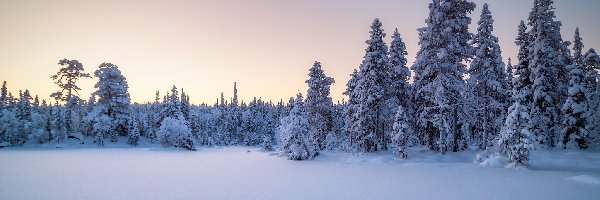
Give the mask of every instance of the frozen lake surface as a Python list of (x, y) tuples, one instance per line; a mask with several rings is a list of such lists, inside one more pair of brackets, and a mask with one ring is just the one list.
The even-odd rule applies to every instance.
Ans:
[(446, 156), (430, 152), (414, 153), (409, 160), (397, 160), (388, 152), (358, 155), (343, 153), (326, 152), (314, 160), (306, 161), (290, 161), (273, 153), (263, 152), (255, 148), (237, 147), (221, 148), (203, 148), (196, 152), (155, 148), (73, 149), (41, 149), (13, 148), (0, 150), (0, 200), (69, 200), (81, 199), (94, 200), (117, 199), (163, 200), (192, 199), (229, 199), (233, 200), (260, 199), (328, 199), (359, 200), (414, 199), (598, 199), (600, 194), (600, 151), (581, 152), (577, 151), (534, 151), (529, 169), (508, 169), (501, 167), (483, 167), (473, 163), (475, 152), (452, 153)]

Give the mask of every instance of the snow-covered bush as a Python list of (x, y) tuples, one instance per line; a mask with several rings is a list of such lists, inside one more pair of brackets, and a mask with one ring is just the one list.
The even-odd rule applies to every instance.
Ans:
[(288, 154), (288, 158), (292, 160), (305, 160), (311, 157), (312, 155), (309, 151), (309, 147), (308, 138), (310, 127), (307, 119), (305, 115), (304, 108), (302, 102), (302, 98), (301, 94), (299, 94), (294, 102), (294, 106), (289, 115), (281, 119), (279, 129), (281, 144), (281, 148), (284, 153)]
[(191, 131), (183, 119), (167, 117), (163, 121), (157, 133), (157, 138), (160, 143), (164, 146), (169, 147), (180, 147), (192, 150), (194, 149), (194, 145)]
[(49, 140), (50, 136), (47, 125), (48, 123), (48, 119), (46, 115), (35, 112), (31, 113), (32, 122), (30, 123), (30, 127), (32, 130), (31, 134), (27, 138), (31, 141), (39, 144), (47, 142)]
[(527, 108), (523, 106), (517, 101), (509, 108), (509, 112), (505, 124), (500, 133), (498, 140), (498, 153), (508, 159), (513, 165), (520, 166), (525, 165), (529, 159), (530, 150), (533, 149), (532, 134), (530, 131), (529, 119), (530, 120)]
[(113, 134), (115, 130), (114, 129), (115, 125), (114, 123), (109, 116), (102, 114), (95, 118), (95, 121), (93, 125), (94, 138), (96, 143), (100, 146), (104, 146), (104, 139), (108, 136), (112, 135)]
[(272, 134), (267, 134), (263, 136), (263, 140), (261, 144), (261, 148), (266, 151), (273, 151), (273, 145), (272, 143), (274, 139)]

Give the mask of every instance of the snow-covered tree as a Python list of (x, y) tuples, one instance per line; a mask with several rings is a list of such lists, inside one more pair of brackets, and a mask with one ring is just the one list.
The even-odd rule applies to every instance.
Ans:
[(531, 70), (529, 66), (530, 61), (529, 60), (529, 36), (527, 32), (527, 27), (524, 21), (520, 21), (518, 28), (518, 32), (517, 36), (515, 40), (515, 44), (519, 46), (518, 59), (519, 64), (514, 66), (514, 78), (512, 82), (513, 88), (512, 95), (513, 93), (513, 100), (515, 100), (514, 98), (517, 94), (521, 95), (520, 98), (524, 99), (519, 103), (529, 109), (531, 107), (533, 100), (532, 87)]
[(93, 127), (94, 139), (96, 144), (100, 146), (104, 146), (105, 140), (108, 137), (115, 134), (115, 124), (111, 117), (105, 114), (100, 114), (95, 116)]
[(84, 73), (83, 65), (76, 60), (70, 60), (64, 59), (60, 60), (58, 64), (63, 67), (56, 74), (51, 77), (59, 87), (61, 89), (51, 95), (51, 96), (60, 101), (66, 101), (78, 91), (82, 89), (76, 85), (77, 80), (81, 78), (92, 78), (88, 73)]
[(563, 42), (560, 32), (561, 23), (558, 21), (554, 21), (555, 16), (552, 5), (553, 0), (536, 0), (529, 18), (529, 24), (532, 28), (529, 33), (530, 40), (529, 55), (531, 72), (533, 96), (533, 101), (531, 112), (532, 131), (536, 136), (539, 143), (551, 148), (555, 146), (557, 142), (557, 135), (560, 129), (560, 107), (566, 94), (567, 86), (566, 82), (568, 76), (566, 72), (566, 67), (571, 61), (570, 54), (565, 42)]
[(66, 125), (65, 113), (61, 107), (57, 105), (54, 105), (51, 110), (51, 127), (50, 132), (53, 139), (58, 143), (60, 143), (67, 139), (67, 129), (65, 123)]
[(513, 59), (509, 58), (507, 64), (505, 75), (505, 82), (507, 85), (507, 90), (510, 96), (511, 95), (512, 95), (513, 86), (512, 81), (514, 78), (514, 68), (512, 64), (512, 60)]
[(315, 155), (311, 151), (310, 146), (312, 146), (309, 140), (308, 135), (310, 130), (310, 126), (308, 122), (304, 108), (302, 95), (299, 93), (294, 101), (294, 105), (288, 116), (284, 117), (280, 122), (279, 129), (280, 148), (284, 153), (288, 154), (288, 158), (291, 160), (306, 160)]
[(65, 107), (65, 114), (64, 112), (65, 119), (64, 123), (67, 134), (72, 133), (75, 129), (72, 122), (72, 113), (76, 108), (77, 103), (80, 99), (76, 95), (80, 89), (76, 84), (77, 81), (82, 78), (92, 78), (89, 74), (84, 72), (83, 65), (76, 60), (61, 59), (58, 64), (63, 67), (55, 74), (50, 77), (58, 85), (60, 89), (56, 92), (51, 94), (51, 97), (53, 97), (58, 101), (66, 102)]
[(587, 97), (588, 97), (587, 90), (583, 84), (585, 73), (580, 65), (574, 64), (569, 66), (570, 71), (569, 76), (570, 77), (568, 93), (568, 97), (562, 108), (563, 117), (562, 121), (563, 127), (560, 133), (562, 141), (563, 148), (566, 148), (567, 144), (573, 144), (581, 149), (587, 149), (588, 145), (588, 103)]
[(394, 133), (392, 137), (392, 143), (394, 147), (394, 154), (401, 158), (407, 158), (408, 156), (407, 148), (409, 144), (409, 138), (413, 133), (412, 127), (410, 125), (408, 116), (402, 106), (398, 106), (397, 112), (393, 126)]
[[(113, 126), (111, 131), (107, 131), (111, 135), (105, 135), (115, 142), (118, 136), (125, 136), (127, 133), (127, 120), (129, 117), (129, 113), (130, 97), (128, 91), (128, 83), (117, 66), (110, 63), (103, 63), (98, 67), (100, 68), (93, 73), (99, 80), (95, 85), (96, 91), (92, 94), (98, 97), (97, 101), (94, 106), (94, 110), (91, 114), (95, 117), (108, 116)], [(93, 120), (97, 122), (101, 120)]]
[(138, 120), (134, 118), (130, 118), (128, 121), (128, 143), (133, 145), (136, 146), (138, 145), (141, 133), (140, 132), (140, 126)]
[(505, 109), (509, 99), (508, 97), (509, 93), (507, 89), (506, 77), (499, 44), (497, 37), (492, 34), (493, 30), (493, 21), (492, 16), (487, 4), (484, 4), (480, 20), (478, 23), (478, 31), (473, 38), (472, 43), (475, 49), (475, 56), (468, 71), (470, 76), (468, 82), (473, 91), (478, 103), (477, 121), (475, 131), (476, 136), (479, 137), (479, 147), (483, 150), (492, 145), (492, 141), (498, 133), (503, 124), (506, 113)]
[(588, 112), (589, 128), (588, 130), (591, 132), (590, 138), (600, 143), (600, 85), (598, 80), (600, 79), (600, 75), (598, 74), (598, 70), (600, 70), (600, 56), (596, 53), (595, 49), (589, 49), (584, 55), (583, 63), (582, 64), (583, 68), (586, 73), (586, 80), (584, 85), (588, 89), (589, 93), (588, 102), (589, 108)]
[(389, 52), (391, 67), (392, 65), (391, 76), (391, 81), (390, 90), (393, 95), (398, 99), (399, 105), (407, 109), (409, 106), (411, 95), (411, 90), (409, 80), (411, 73), (408, 67), (406, 66), (407, 62), (406, 55), (407, 55), (406, 46), (402, 39), (400, 34), (396, 28), (392, 36), (392, 40), (390, 44), (390, 54)]
[(330, 86), (335, 82), (333, 78), (326, 76), (321, 66), (320, 62), (316, 61), (315, 62), (309, 71), (309, 79), (305, 81), (308, 85), (307, 97), (305, 103), (306, 114), (311, 130), (311, 139), (315, 144), (317, 149), (322, 150), (326, 148), (326, 136), (332, 131), (333, 125), (333, 104), (330, 95)]
[(580, 35), (580, 30), (578, 26), (575, 31), (574, 39), (573, 44), (574, 45), (573, 48), (574, 52), (573, 55), (573, 59), (575, 64), (582, 65), (584, 60), (583, 53), (584, 43), (583, 45), (582, 39)]
[(30, 94), (29, 90), (25, 90), (25, 91), (20, 97), (19, 103), (17, 105), (17, 109), (16, 114), (19, 119), (28, 121), (31, 120), (32, 105), (31, 100), (33, 100), (33, 99)]
[(261, 149), (265, 151), (273, 151), (273, 142), (274, 138), (272, 134), (266, 134), (268, 135), (264, 135), (260, 146), (261, 146)]
[(346, 85), (346, 89), (343, 94), (348, 96), (348, 101), (343, 110), (344, 116), (343, 121), (344, 119), (344, 126), (340, 135), (342, 135), (343, 141), (341, 141), (341, 148), (345, 150), (357, 149), (357, 147), (354, 147), (356, 143), (354, 140), (354, 134), (352, 133), (354, 126), (358, 120), (358, 118), (356, 115), (356, 108), (358, 104), (358, 93), (354, 92), (357, 85), (360, 80), (360, 77), (358, 73), (358, 70), (354, 69), (353, 73), (349, 75), (352, 77), (349, 80)]
[(416, 60), (412, 68), (415, 73), (413, 86), (415, 107), (414, 111), (417, 115), (417, 132), (424, 134), (419, 138), (427, 145), (434, 150), (442, 152), (460, 150), (464, 145), (460, 144), (465, 135), (459, 127), (467, 127), (470, 113), (469, 92), (466, 88), (462, 77), (466, 69), (464, 62), (471, 57), (473, 50), (469, 43), (473, 36), (467, 31), (472, 19), (467, 15), (474, 10), (475, 4), (465, 0), (434, 0), (429, 5), (430, 14), (426, 20), (427, 26), (419, 29), (420, 47)]
[(498, 138), (498, 147), (497, 149), (499, 154), (505, 157), (515, 166), (522, 166), (526, 164), (529, 159), (530, 152), (533, 148), (533, 142), (532, 140), (533, 136), (530, 132), (528, 109), (519, 103), (524, 100), (524, 96), (518, 94), (515, 102), (509, 109), (507, 118)]
[(1, 91), (0, 98), (0, 109), (3, 108), (8, 107), (8, 99), (7, 82), (5, 81), (4, 80), (2, 86), (0, 90)]
[(32, 120), (31, 121), (31, 128), (32, 132), (30, 133), (28, 137), (29, 141), (31, 141), (38, 144), (41, 144), (49, 141), (50, 137), (49, 128), (48, 120), (49, 122), (48, 116), (42, 113), (34, 112), (31, 115)]
[(389, 76), (389, 72), (392, 68), (388, 58), (388, 48), (383, 39), (385, 35), (382, 28), (382, 23), (376, 18), (371, 25), (370, 39), (365, 42), (368, 46), (365, 51), (365, 55), (359, 71), (357, 75), (360, 79), (353, 90), (351, 95), (356, 97), (351, 104), (354, 110), (354, 114), (357, 119), (351, 126), (352, 127), (349, 131), (352, 135), (352, 140), (359, 151), (370, 152), (387, 149), (387, 142), (385, 126), (385, 121), (391, 121), (386, 114), (386, 98), (389, 93), (388, 89), (388, 85), (391, 81)]
[(13, 145), (21, 144), (24, 141), (20, 141), (20, 137), (19, 136), (21, 133), (20, 127), (21, 127), (20, 123), (15, 114), (7, 109), (3, 109), (2, 111), (2, 115), (0, 118), (0, 143), (5, 142), (7, 142)]
[(176, 117), (174, 118), (170, 117), (166, 117), (163, 121), (157, 133), (157, 138), (160, 143), (164, 146), (169, 147), (178, 147), (193, 150), (195, 149), (191, 131), (182, 117)]

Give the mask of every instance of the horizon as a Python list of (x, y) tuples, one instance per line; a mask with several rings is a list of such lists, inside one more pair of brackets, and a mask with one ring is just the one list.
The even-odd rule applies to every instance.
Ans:
[[(3, 45), (0, 49), (0, 81), (7, 81), (9, 91), (15, 96), (26, 89), (50, 103), (54, 100), (48, 96), (59, 89), (49, 77), (59, 70), (58, 61), (63, 58), (79, 60), (84, 66), (86, 72), (92, 74), (103, 61), (118, 65), (128, 82), (132, 103), (144, 103), (153, 100), (157, 89), (163, 96), (174, 84), (179, 89), (183, 88), (190, 97), (191, 103), (212, 105), (223, 91), (226, 101), (233, 97), (233, 83), (237, 81), (239, 101), (250, 102), (254, 97), (273, 102), (285, 101), (299, 92), (305, 94), (307, 74), (314, 61), (320, 61), (327, 76), (333, 77), (336, 82), (332, 87), (331, 96), (334, 102), (347, 98), (342, 93), (353, 69), (359, 66), (363, 58), (370, 24), (374, 18), (379, 18), (387, 35), (385, 41), (389, 45), (394, 28), (398, 28), (407, 47), (408, 67), (412, 65), (419, 47), (417, 29), (424, 26), (429, 2), (415, 1), (376, 1), (377, 3), (358, 1), (345, 1), (341, 7), (339, 1), (329, 1), (275, 2), (266, 0), (256, 1), (218, 1), (210, 2), (180, 1), (124, 1), (81, 2), (64, 0), (58, 1), (14, 1), (0, 0), (0, 40)], [(557, 20), (563, 22), (561, 29), (563, 40), (572, 41), (575, 26), (580, 28), (585, 50), (600, 46), (600, 39), (594, 36), (600, 33), (600, 28), (593, 19), (600, 17), (600, 13), (592, 11), (600, 2), (591, 0), (570, 1), (555, 0)], [(504, 62), (511, 56), (515, 65), (517, 47), (514, 43), (518, 22), (527, 18), (534, 1), (510, 0), (499, 2), (488, 2), (494, 19), (494, 34), (499, 38)], [(80, 80), (78, 84), (82, 89), (78, 95), (87, 101), (97, 78)], [(472, 20), (469, 32), (474, 33), (484, 1), (476, 0), (477, 8), (470, 15)]]

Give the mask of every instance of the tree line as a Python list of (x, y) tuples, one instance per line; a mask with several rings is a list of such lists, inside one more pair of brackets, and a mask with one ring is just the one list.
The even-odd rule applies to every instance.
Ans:
[(370, 152), (392, 150), (399, 158), (409, 158), (409, 147), (423, 147), (442, 153), (474, 149), (484, 151), (477, 157), (480, 161), (492, 155), (503, 156), (516, 165), (525, 165), (532, 148), (573, 148), (584, 149), (600, 141), (600, 93), (599, 78), (600, 58), (593, 48), (585, 51), (579, 29), (575, 30), (573, 42), (563, 40), (561, 34), (561, 22), (557, 21), (552, 0), (535, 0), (527, 21), (520, 21), (515, 42), (519, 49), (515, 65), (510, 58), (505, 66), (494, 28), (492, 14), (487, 4), (483, 5), (476, 33), (471, 33), (468, 28), (472, 20), (468, 15), (475, 10), (475, 3), (465, 0), (432, 0), (429, 4), (429, 14), (424, 27), (418, 29), (420, 49), (412, 66), (407, 66), (406, 47), (397, 29), (392, 33), (390, 46), (384, 42), (386, 34), (379, 18), (373, 21), (363, 61), (353, 72), (344, 93), (349, 99), (334, 104), (330, 96), (330, 86), (336, 81), (326, 75), (320, 62), (316, 61), (308, 73), (306, 98), (300, 93), (287, 101), (271, 102), (255, 98), (250, 102), (238, 102), (236, 82), (232, 98), (226, 102), (223, 92), (214, 105), (192, 105), (185, 91), (174, 86), (163, 97), (157, 90), (155, 101), (139, 104), (130, 102), (127, 82), (117, 66), (110, 63), (102, 63), (92, 75), (98, 79), (90, 99), (86, 101), (78, 98), (77, 80), (91, 77), (77, 60), (59, 60), (60, 70), (51, 77), (60, 89), (51, 95), (57, 102), (52, 104), (33, 98), (27, 89), (16, 98), (8, 93), (6, 81), (2, 86), (0, 128), (0, 141), (5, 145), (19, 145), (29, 143), (63, 143), (69, 140), (84, 143), (90, 141), (100, 146), (110, 142), (124, 142), (134, 145), (142, 143), (158, 143), (167, 146), (195, 149), (199, 146), (215, 146), (238, 145), (259, 146), (267, 150), (278, 149), (294, 160), (305, 160), (318, 155), (323, 149), (356, 152)]

